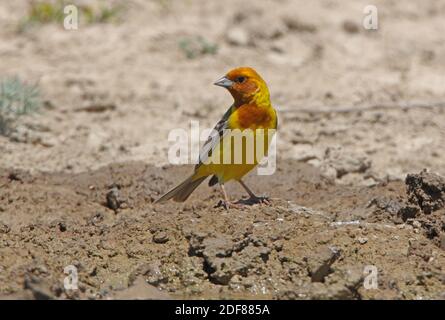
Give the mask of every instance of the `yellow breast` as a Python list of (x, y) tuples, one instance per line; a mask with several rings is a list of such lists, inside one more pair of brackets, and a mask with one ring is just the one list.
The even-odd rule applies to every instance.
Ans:
[(212, 162), (207, 164), (202, 165), (199, 169), (199, 175), (208, 175), (213, 174), (217, 175), (221, 182), (225, 182), (234, 179), (240, 179), (257, 165), (263, 156), (267, 155), (269, 146), (273, 135), (277, 126), (276, 112), (272, 107), (264, 108), (257, 107), (253, 105), (245, 105), (235, 109), (229, 118), (229, 122), (228, 126), (231, 130), (219, 143), (212, 154)]

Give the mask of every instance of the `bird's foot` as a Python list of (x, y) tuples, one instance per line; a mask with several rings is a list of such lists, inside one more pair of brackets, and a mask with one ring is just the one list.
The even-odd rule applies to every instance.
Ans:
[(260, 204), (271, 205), (271, 201), (269, 197), (265, 196), (251, 196), (246, 202), (249, 204)]
[(242, 204), (230, 202), (231, 201), (220, 200), (216, 206), (215, 207), (215, 208), (222, 207), (226, 209), (227, 210), (231, 209), (229, 208), (236, 209), (242, 209), (243, 207), (243, 205)]

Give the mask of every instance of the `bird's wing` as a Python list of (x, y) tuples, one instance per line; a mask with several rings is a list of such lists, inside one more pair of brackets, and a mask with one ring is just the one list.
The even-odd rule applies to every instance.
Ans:
[(232, 105), (225, 113), (215, 126), (204, 144), (200, 151), (198, 164), (194, 167), (196, 171), (212, 154), (216, 146), (218, 146), (219, 142), (223, 137), (224, 134), (229, 131), (223, 129), (228, 129), (228, 120), (232, 112)]

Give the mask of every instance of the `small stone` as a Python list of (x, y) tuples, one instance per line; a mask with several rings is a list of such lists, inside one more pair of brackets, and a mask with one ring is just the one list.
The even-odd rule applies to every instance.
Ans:
[(419, 221), (415, 220), (414, 222), (413, 220), (413, 227), (416, 228), (421, 228), (422, 225), (421, 224)]
[(283, 19), (284, 24), (286, 25), (288, 29), (293, 31), (300, 32), (304, 32), (313, 33), (317, 31), (317, 26), (311, 23), (304, 21), (299, 17), (295, 16), (294, 12), (293, 14), (284, 16)]
[(61, 221), (58, 223), (59, 231), (64, 232), (67, 230), (67, 227), (65, 222), (63, 221)]
[(356, 22), (349, 20), (345, 20), (347, 21), (344, 21), (342, 26), (344, 31), (345, 31), (352, 34), (360, 32), (359, 31), (359, 26)]
[(249, 43), (249, 34), (244, 29), (237, 27), (229, 29), (226, 35), (227, 41), (231, 44), (237, 46), (247, 46)]
[(117, 187), (115, 186), (113, 186), (108, 192), (106, 195), (106, 199), (107, 207), (115, 211), (117, 211), (120, 207), (121, 203), (119, 199), (119, 191)]
[(6, 234), (10, 232), (10, 227), (2, 222), (0, 222), (0, 234)]
[(363, 237), (358, 237), (357, 240), (360, 244), (364, 244), (367, 243), (368, 239), (369, 238)]
[(162, 231), (158, 231), (160, 232), (156, 232), (153, 236), (153, 242), (160, 244), (161, 244), (165, 243), (169, 241), (169, 237), (168, 237), (167, 233), (166, 233)]

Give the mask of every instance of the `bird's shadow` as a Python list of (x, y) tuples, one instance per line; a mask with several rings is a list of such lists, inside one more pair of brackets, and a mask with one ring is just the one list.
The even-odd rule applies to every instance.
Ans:
[[(243, 206), (252, 206), (256, 204), (260, 204), (271, 205), (271, 201), (269, 197), (263, 196), (259, 197), (257, 197), (244, 199), (240, 199), (235, 202), (231, 203), (235, 206), (239, 206), (238, 210), (239, 209), (242, 209)], [(222, 207), (227, 209), (231, 206), (229, 205), (228, 207), (224, 201), (225, 200), (220, 200), (216, 206), (214, 208)]]
[(270, 204), (271, 202), (270, 198), (266, 196), (259, 196), (259, 197), (243, 199), (241, 199), (235, 202), (235, 204), (247, 205), (251, 206), (257, 204)]

